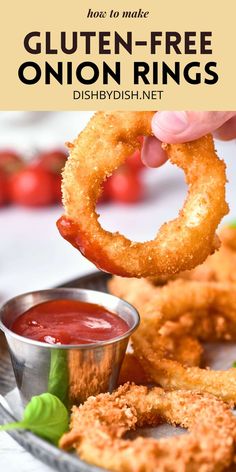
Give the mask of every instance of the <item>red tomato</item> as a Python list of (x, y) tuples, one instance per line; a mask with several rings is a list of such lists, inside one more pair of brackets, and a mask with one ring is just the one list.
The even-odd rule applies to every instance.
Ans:
[(102, 193), (97, 203), (100, 204), (102, 204), (108, 202), (110, 200), (109, 187), (109, 179), (103, 183), (103, 188)]
[(126, 165), (134, 172), (140, 172), (142, 169), (146, 168), (145, 167), (141, 159), (141, 155), (140, 150), (137, 149), (135, 152), (126, 159), (125, 164)]
[(10, 199), (13, 202), (20, 205), (32, 207), (43, 206), (47, 205), (52, 204), (54, 200), (53, 191), (53, 177), (50, 173), (38, 168), (29, 167), (20, 171), (16, 174), (11, 177), (9, 184)]
[(8, 199), (8, 188), (7, 179), (4, 173), (0, 170), (0, 206), (2, 206), (7, 203)]
[(111, 199), (114, 201), (122, 203), (134, 203), (138, 201), (142, 198), (143, 193), (143, 189), (141, 181), (138, 175), (128, 170), (118, 171), (111, 176), (107, 181), (107, 190)]
[(37, 167), (39, 167), (51, 172), (55, 174), (61, 174), (61, 172), (65, 164), (67, 158), (67, 154), (63, 151), (59, 149), (55, 149), (55, 150), (47, 152), (44, 152), (38, 155), (37, 160)]
[(16, 172), (24, 166), (24, 163), (21, 157), (16, 152), (9, 150), (0, 150), (0, 170), (4, 172), (5, 174), (10, 175)]
[(54, 201), (57, 203), (62, 203), (62, 189), (61, 191), (62, 180), (61, 175), (53, 175), (53, 189)]

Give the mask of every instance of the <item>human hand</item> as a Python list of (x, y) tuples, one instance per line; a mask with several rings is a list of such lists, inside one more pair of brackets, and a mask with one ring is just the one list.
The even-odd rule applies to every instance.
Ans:
[(152, 129), (154, 136), (145, 138), (142, 150), (142, 159), (145, 164), (150, 167), (159, 167), (167, 160), (167, 156), (161, 146), (161, 142), (172, 143), (182, 143), (199, 138), (208, 133), (213, 133), (216, 138), (224, 140), (230, 140), (236, 137), (236, 112), (192, 112), (180, 111), (176, 112), (160, 111), (153, 116), (152, 123)]

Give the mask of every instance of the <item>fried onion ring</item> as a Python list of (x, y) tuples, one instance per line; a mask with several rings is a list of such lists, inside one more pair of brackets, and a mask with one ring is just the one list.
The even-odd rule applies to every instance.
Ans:
[[(226, 341), (236, 340), (236, 319), (231, 319), (217, 312), (217, 308), (212, 309), (207, 307), (201, 309), (196, 313), (194, 308), (186, 313), (180, 315), (177, 320), (164, 323), (161, 329), (161, 334), (171, 337), (191, 335), (202, 341), (212, 342), (221, 340)], [(108, 288), (110, 293), (124, 299), (135, 306), (138, 311), (142, 312), (144, 305), (154, 298), (158, 307), (159, 296), (162, 300), (162, 291), (164, 287), (153, 285), (149, 279), (122, 278), (114, 275), (108, 282)], [(228, 257), (227, 261), (231, 264), (235, 261), (235, 266), (229, 275), (228, 270), (228, 264), (222, 257), (227, 249), (223, 246), (214, 256), (211, 256), (212, 260), (211, 267), (214, 265), (216, 272), (214, 272), (215, 276), (219, 273), (218, 281), (221, 274), (223, 283), (225, 280), (224, 275), (227, 281), (224, 287), (232, 288), (232, 283), (236, 283), (236, 259)], [(207, 279), (208, 270), (202, 267), (207, 264), (209, 257), (205, 263), (192, 271), (195, 273), (196, 269), (203, 269), (197, 274), (202, 276), (199, 280), (200, 283), (199, 288), (201, 294), (202, 285)], [(188, 280), (195, 280), (195, 274), (192, 279), (183, 278), (181, 288), (184, 292), (185, 283), (186, 279), (186, 289), (188, 288)], [(221, 254), (220, 261), (217, 260)], [(222, 274), (220, 272), (220, 267), (222, 270)], [(228, 283), (230, 276), (230, 285)]]
[(180, 278), (191, 280), (225, 282), (236, 283), (236, 228), (228, 226), (224, 226), (220, 231), (219, 236), (222, 243), (220, 249), (206, 259), (203, 264), (196, 267), (192, 270), (179, 273), (177, 276), (157, 277), (150, 277), (149, 279), (152, 284), (160, 285), (171, 279)]
[(168, 321), (177, 319), (185, 313), (192, 311), (193, 315), (197, 316), (203, 310), (211, 310), (215, 311), (231, 321), (235, 324), (236, 318), (236, 290), (235, 285), (226, 284), (226, 286), (212, 283), (204, 283), (180, 280), (170, 283), (161, 289), (155, 299), (155, 297), (140, 310), (141, 318), (141, 323), (139, 328), (132, 338), (134, 353), (138, 358), (148, 376), (153, 382), (158, 384), (165, 388), (184, 389), (210, 393), (226, 401), (236, 403), (236, 369), (232, 368), (225, 371), (216, 371), (208, 369), (201, 369), (198, 367), (186, 367), (176, 361), (163, 356), (163, 347), (159, 340), (161, 336), (160, 331), (163, 325)]
[[(60, 446), (65, 449), (75, 448), (80, 458), (98, 466), (117, 472), (174, 472), (178, 471), (195, 472), (221, 472), (233, 463), (235, 454), (235, 442), (236, 420), (226, 404), (211, 396), (183, 391), (166, 392), (160, 388), (147, 389), (147, 387), (126, 384), (111, 394), (101, 394), (96, 397), (90, 397), (81, 407), (73, 407), (71, 422), (71, 431), (63, 435), (60, 442)], [(176, 425), (180, 425), (188, 430), (190, 434), (159, 439), (140, 437), (133, 440), (124, 438), (125, 433), (133, 429), (147, 425), (156, 426), (164, 421)]]
[[(175, 360), (185, 366), (199, 366), (201, 362), (203, 352), (203, 348), (196, 338), (186, 335), (179, 335), (177, 330), (177, 337), (175, 333), (170, 336), (164, 335), (159, 338), (158, 343), (158, 349), (162, 348), (164, 357)], [(132, 382), (138, 385), (146, 385), (152, 382), (152, 378), (149, 378), (138, 358), (134, 354), (128, 352), (125, 356), (118, 379), (118, 385), (121, 385), (127, 382)]]
[(221, 219), (228, 211), (228, 206), (225, 201), (225, 164), (216, 155), (211, 134), (200, 139), (184, 144), (162, 144), (172, 163), (184, 170), (189, 189), (188, 195), (183, 208), (176, 219), (162, 225), (155, 239), (144, 243), (131, 241), (119, 233), (112, 233), (103, 229), (98, 220), (99, 215), (95, 211), (96, 203), (101, 193), (103, 182), (141, 145), (137, 138), (141, 135), (151, 135), (151, 120), (154, 112), (97, 112), (85, 129), (70, 146), (70, 155), (64, 168), (62, 189), (65, 214), (57, 223), (60, 234), (99, 268), (108, 272), (126, 277), (142, 277), (172, 274), (194, 267), (205, 260), (207, 256), (215, 250), (218, 242), (215, 236), (215, 231)]

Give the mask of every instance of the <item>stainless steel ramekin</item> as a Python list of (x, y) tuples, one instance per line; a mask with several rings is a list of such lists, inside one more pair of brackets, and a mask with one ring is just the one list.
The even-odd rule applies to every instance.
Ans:
[[(7, 341), (17, 384), (23, 404), (24, 405), (29, 402), (32, 396), (47, 392), (55, 394), (68, 406), (81, 403), (89, 396), (108, 391), (110, 392), (115, 388), (121, 366), (130, 336), (139, 325), (139, 316), (135, 308), (127, 302), (112, 295), (96, 291), (72, 288), (59, 288), (32, 292), (20, 295), (7, 302), (0, 310), (0, 327), (5, 334)], [(93, 344), (67, 345), (52, 345), (26, 338), (16, 334), (11, 329), (12, 324), (17, 317), (33, 306), (43, 302), (57, 299), (74, 299), (101, 305), (124, 319), (129, 327), (128, 331), (121, 336), (108, 341), (104, 341)]]

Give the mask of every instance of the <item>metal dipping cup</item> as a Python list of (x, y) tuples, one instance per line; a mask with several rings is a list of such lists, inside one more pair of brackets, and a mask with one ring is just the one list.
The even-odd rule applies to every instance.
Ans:
[[(17, 386), (20, 394), (23, 405), (27, 404), (32, 396), (47, 392), (54, 394), (60, 398), (67, 407), (84, 402), (88, 396), (113, 390), (116, 386), (119, 373), (130, 336), (135, 331), (139, 324), (139, 314), (133, 306), (121, 299), (112, 295), (92, 290), (68, 288), (58, 288), (27, 293), (16, 297), (7, 302), (0, 310), (0, 327), (5, 334), (9, 349)], [(123, 335), (112, 339), (91, 344), (65, 345), (53, 345), (37, 341), (15, 334), (10, 328), (17, 317), (33, 306), (43, 302), (57, 299), (74, 299), (101, 305), (126, 321), (129, 328)]]

